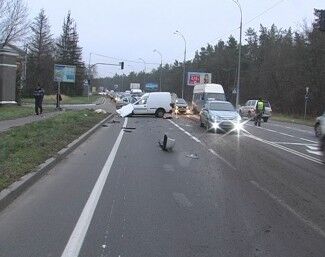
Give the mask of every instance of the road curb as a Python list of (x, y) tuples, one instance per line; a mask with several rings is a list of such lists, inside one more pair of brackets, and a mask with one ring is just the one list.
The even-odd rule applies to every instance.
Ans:
[(19, 196), (36, 182), (64, 158), (90, 137), (97, 130), (106, 122), (114, 116), (114, 114), (110, 114), (109, 116), (105, 118), (89, 130), (76, 139), (58, 152), (55, 156), (48, 159), (43, 163), (38, 166), (35, 170), (23, 176), (20, 180), (15, 182), (5, 189), (0, 192), (0, 212), (4, 209), (11, 203)]

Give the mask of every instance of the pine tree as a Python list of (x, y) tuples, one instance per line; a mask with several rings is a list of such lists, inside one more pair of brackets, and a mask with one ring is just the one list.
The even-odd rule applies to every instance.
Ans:
[(52, 85), (53, 77), (53, 63), (54, 47), (52, 35), (50, 31), (50, 26), (45, 12), (42, 8), (39, 14), (34, 20), (31, 26), (32, 35), (28, 44), (28, 48), (27, 77), (27, 87), (31, 93), (32, 89), (35, 87), (38, 82), (44, 87), (46, 91), (52, 91), (53, 89)]
[(66, 93), (71, 95), (78, 94), (78, 95), (82, 93), (83, 86), (83, 82), (85, 78), (85, 66), (82, 60), (82, 49), (79, 45), (79, 36), (77, 31), (77, 27), (75, 22), (71, 16), (71, 12), (69, 11), (64, 21), (62, 29), (62, 33), (57, 43), (56, 60), (57, 63), (68, 65), (72, 65), (76, 66), (76, 78), (74, 90), (72, 85), (62, 85), (62, 92)]

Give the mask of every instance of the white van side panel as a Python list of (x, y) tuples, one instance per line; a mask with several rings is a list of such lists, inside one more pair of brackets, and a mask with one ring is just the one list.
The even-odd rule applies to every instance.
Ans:
[(168, 112), (171, 110), (171, 106), (170, 105), (172, 101), (171, 96), (171, 94), (167, 92), (160, 92), (156, 93), (149, 93), (149, 97), (147, 102), (148, 114), (155, 114), (157, 110), (157, 109), (162, 108), (167, 112)]

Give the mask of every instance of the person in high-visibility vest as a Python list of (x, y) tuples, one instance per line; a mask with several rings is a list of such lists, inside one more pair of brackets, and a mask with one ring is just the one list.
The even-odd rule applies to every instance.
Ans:
[(263, 100), (261, 99), (263, 98), (259, 98), (258, 103), (257, 101), (256, 109), (255, 114), (256, 112), (255, 121), (255, 127), (256, 125), (261, 126), (261, 122), (262, 116), (265, 110), (265, 104)]

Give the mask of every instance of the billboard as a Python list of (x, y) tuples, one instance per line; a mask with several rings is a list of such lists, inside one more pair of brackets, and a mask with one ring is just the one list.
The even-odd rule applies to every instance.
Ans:
[(211, 73), (192, 72), (191, 72), (188, 72), (187, 83), (188, 86), (194, 86), (198, 84), (204, 84), (211, 83), (211, 77), (212, 79)]
[(153, 92), (158, 91), (158, 84), (154, 83), (149, 83), (145, 84), (145, 91), (148, 91)]
[(75, 83), (76, 66), (67, 65), (55, 64), (54, 67), (54, 81), (59, 82)]

